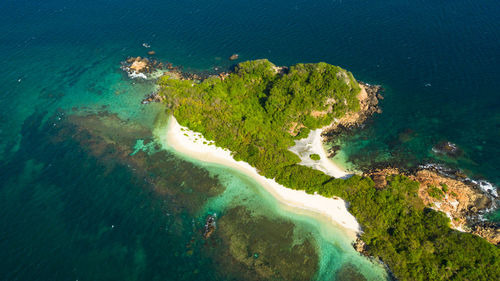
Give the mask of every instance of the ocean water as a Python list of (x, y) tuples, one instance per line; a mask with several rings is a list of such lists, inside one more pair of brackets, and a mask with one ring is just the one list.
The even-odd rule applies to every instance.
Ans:
[[(230, 67), (233, 63), (226, 58), (237, 52), (241, 60), (267, 58), (278, 65), (323, 61), (342, 66), (364, 81), (383, 85), (386, 90), (382, 104), (383, 112), (363, 128), (340, 140), (342, 161), (359, 167), (392, 160), (408, 167), (426, 163), (441, 163), (463, 170), (471, 177), (500, 185), (500, 93), (496, 85), (500, 78), (500, 3), (496, 1), (361, 1), (281, 1), (128, 1), (18, 1), (5, 0), (0, 3), (0, 57), (3, 69), (0, 81), (0, 232), (0, 280), (237, 280), (289, 278), (329, 280), (376, 280), (385, 276), (380, 267), (355, 254), (338, 230), (321, 223), (318, 219), (282, 208), (248, 179), (226, 169), (183, 160), (157, 147), (152, 134), (163, 109), (158, 105), (140, 105), (142, 97), (154, 90), (154, 83), (130, 80), (118, 67), (127, 56), (144, 56), (153, 49), (158, 59), (196, 70)], [(432, 146), (441, 141), (452, 141), (465, 152), (458, 158), (443, 157), (432, 152)], [(200, 233), (206, 214), (219, 212), (218, 229), (213, 239), (204, 242)], [(151, 45), (150, 50), (141, 46), (145, 42)]]

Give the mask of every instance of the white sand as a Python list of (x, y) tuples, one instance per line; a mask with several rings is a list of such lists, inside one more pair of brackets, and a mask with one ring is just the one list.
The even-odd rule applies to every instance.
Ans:
[[(338, 178), (343, 178), (349, 175), (347, 173), (336, 165), (328, 158), (325, 150), (323, 146), (321, 134), (323, 129), (317, 129), (312, 131), (311, 131), (307, 138), (301, 139), (295, 141), (295, 146), (291, 147), (289, 150), (293, 152), (299, 156), (302, 161), (298, 164), (314, 168), (321, 171), (328, 175)], [(317, 154), (320, 156), (320, 160), (312, 160), (310, 157), (311, 154)]]
[[(278, 200), (282, 203), (291, 207), (303, 209), (317, 213), (328, 219), (330, 222), (334, 222), (343, 227), (352, 234), (356, 233), (360, 231), (360, 227), (355, 218), (347, 210), (345, 201), (341, 199), (328, 198), (318, 195), (314, 195), (308, 194), (303, 191), (292, 190), (283, 186), (272, 180), (259, 175), (255, 168), (251, 166), (246, 162), (234, 160), (229, 150), (216, 147), (213, 143), (206, 140), (200, 133), (194, 132), (180, 125), (172, 115), (169, 121), (165, 142), (179, 154), (203, 161), (220, 164), (231, 167), (251, 177), (255, 180)], [(330, 175), (337, 176), (344, 176), (345, 174), (332, 163), (323, 163), (322, 167), (326, 169)], [(322, 157), (327, 160), (326, 155), (322, 147), (320, 138), (314, 138), (316, 146), (318, 141), (323, 153)], [(354, 235), (350, 236), (354, 240)]]

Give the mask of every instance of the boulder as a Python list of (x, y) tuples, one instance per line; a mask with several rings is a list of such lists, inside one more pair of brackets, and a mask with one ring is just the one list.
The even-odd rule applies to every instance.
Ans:
[(148, 65), (148, 63), (142, 60), (135, 60), (130, 67), (130, 69), (136, 71), (137, 73), (141, 73), (145, 71)]

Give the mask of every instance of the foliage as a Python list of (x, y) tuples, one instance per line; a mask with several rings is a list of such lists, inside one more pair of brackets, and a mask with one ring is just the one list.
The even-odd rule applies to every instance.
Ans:
[[(294, 144), (294, 139), (304, 137), (312, 130), (329, 124), (334, 118), (343, 116), (346, 112), (359, 110), (358, 94), (361, 89), (351, 74), (341, 68), (324, 63), (312, 64), (298, 64), (291, 67), (287, 73), (281, 74), (273, 64), (266, 60), (241, 62), (233, 72), (224, 79), (213, 77), (196, 84), (189, 80), (178, 80), (165, 75), (159, 82), (161, 87), (160, 94), (164, 96), (166, 103), (180, 124), (202, 133), (207, 139), (215, 141), (218, 146), (230, 149), (235, 159), (245, 161), (258, 169), (259, 173), (289, 188), (319, 194), (326, 197), (338, 196), (348, 200), (350, 210), (363, 227), (363, 239), (367, 244), (368, 253), (382, 258), (390, 267), (399, 280), (487, 280), (500, 276), (500, 253), (496, 247), (476, 236), (451, 230), (446, 215), (425, 208), (417, 193), (419, 184), (405, 177), (397, 175), (389, 178), (387, 188), (376, 189), (371, 179), (355, 175), (347, 179), (336, 179), (309, 167), (298, 165), (300, 158), (287, 149)], [(297, 126), (301, 128), (297, 135), (292, 132)]]
[(370, 189), (365, 190), (367, 197), (359, 195), (345, 197), (351, 204), (351, 211), (365, 229), (362, 238), (366, 243), (370, 254), (381, 257), (391, 268), (399, 280), (491, 280), (495, 276), (500, 276), (500, 254), (499, 249), (478, 236), (449, 229), (449, 219), (442, 213), (424, 207), (417, 194), (419, 184), (405, 177), (397, 175), (388, 178), (388, 184), (386, 188), (374, 192)]
[(321, 159), (320, 156), (321, 155), (315, 154), (310, 154), (310, 159), (315, 160), (316, 160), (316, 161)]
[(441, 188), (444, 193), (447, 193), (449, 189), (448, 185), (445, 183), (441, 183), (440, 186), (441, 184)]
[(442, 199), (444, 195), (443, 191), (439, 188), (433, 185), (429, 185), (427, 189), (427, 193), (432, 197), (440, 200), (441, 199)]

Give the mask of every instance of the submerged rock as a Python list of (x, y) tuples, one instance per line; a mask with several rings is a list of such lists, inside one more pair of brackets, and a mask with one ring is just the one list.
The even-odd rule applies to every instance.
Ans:
[(457, 145), (451, 142), (447, 141), (443, 141), (433, 146), (432, 151), (438, 154), (443, 154), (447, 156), (455, 158), (460, 156), (464, 153), (463, 152)]
[[(313, 280), (318, 270), (319, 258), (313, 238), (307, 235), (297, 237), (298, 232), (294, 231), (296, 226), (287, 220), (276, 218), (269, 218), (254, 214), (249, 210), (243, 207), (236, 207), (225, 211), (218, 221), (219, 227), (216, 234), (227, 251), (219, 257), (223, 259), (226, 255), (232, 257), (233, 261), (229, 263), (221, 259), (216, 259), (216, 263), (222, 270), (236, 275), (238, 280)], [(304, 239), (296, 239), (300, 237)]]
[(229, 60), (233, 60), (231, 61), (239, 59), (239, 54), (234, 54), (230, 56), (229, 59)]
[(160, 102), (164, 101), (165, 97), (158, 94), (156, 91), (148, 95), (143, 99), (141, 103), (144, 104), (148, 104), (152, 102)]
[(413, 130), (409, 128), (407, 128), (398, 133), (398, 140), (400, 143), (404, 143), (412, 141), (417, 135), (417, 133)]
[(332, 145), (327, 151), (327, 156), (328, 158), (332, 158), (336, 156), (337, 153), (341, 150), (341, 146), (339, 145)]
[(334, 280), (351, 281), (365, 281), (368, 279), (362, 275), (359, 271), (360, 270), (353, 265), (353, 264), (349, 263), (345, 263), (336, 273), (336, 279)]
[(215, 231), (216, 227), (216, 221), (215, 223), (216, 214), (207, 216), (206, 221), (204, 226), (203, 237), (204, 239), (208, 239)]

